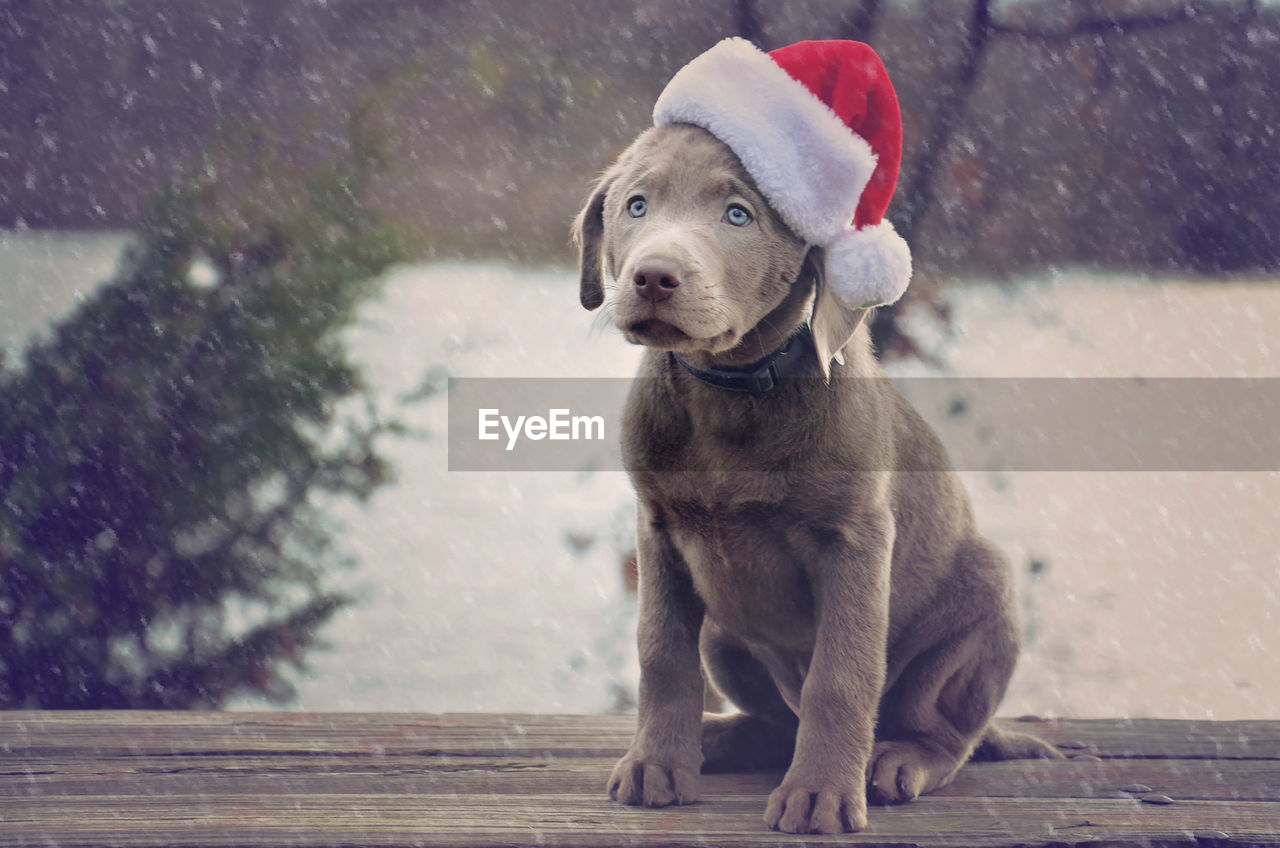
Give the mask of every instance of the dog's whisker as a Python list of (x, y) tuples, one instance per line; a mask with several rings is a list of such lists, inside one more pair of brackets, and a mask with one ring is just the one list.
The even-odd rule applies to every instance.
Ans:
[(591, 336), (596, 337), (600, 336), (614, 327), (613, 317), (614, 315), (614, 303), (612, 299), (608, 299), (599, 310), (593, 314), (591, 324)]

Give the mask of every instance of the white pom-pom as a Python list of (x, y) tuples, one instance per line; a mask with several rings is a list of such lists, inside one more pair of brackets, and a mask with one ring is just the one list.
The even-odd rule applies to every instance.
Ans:
[(847, 228), (824, 247), (827, 283), (840, 302), (849, 307), (856, 308), (891, 304), (901, 297), (910, 281), (912, 266), (909, 247), (887, 219), (879, 224), (858, 229)]

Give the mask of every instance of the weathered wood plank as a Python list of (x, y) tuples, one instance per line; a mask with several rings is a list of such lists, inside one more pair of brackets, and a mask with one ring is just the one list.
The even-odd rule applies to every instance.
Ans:
[(1126, 792), (1122, 787), (1145, 785), (1155, 792), (1181, 800), (1243, 800), (1280, 802), (1280, 760), (1162, 759), (1111, 759), (1099, 761), (1018, 761), (966, 764), (952, 783), (934, 794), (977, 797), (1102, 798), (1132, 797), (1143, 793)]
[[(601, 793), (614, 762), (612, 758), (547, 757), (534, 759), (442, 756), (389, 756), (347, 757), (301, 756), (205, 757), (189, 755), (180, 757), (108, 757), (89, 760), (37, 758), (0, 765), (0, 798), (105, 794), (154, 796), (195, 794), (222, 790), (263, 794), (475, 794), (508, 795)], [(1082, 799), (1135, 797), (1120, 788), (1139, 784), (1179, 800), (1280, 801), (1280, 760), (1118, 759), (1100, 761), (969, 763), (950, 785), (935, 793), (942, 796)], [(777, 785), (781, 773), (703, 775), (703, 790), (712, 795), (758, 794), (763, 797)]]
[(1280, 722), (1255, 720), (1219, 722), (1154, 719), (1057, 719), (1045, 721), (1026, 722), (1006, 720), (998, 722), (1004, 727), (1034, 734), (1073, 753), (1086, 753), (1103, 757), (1168, 757), (1224, 759), (1233, 758), (1280, 759)]
[[(629, 740), (634, 720), (627, 717), (236, 714), (232, 713), (0, 713), (0, 846), (233, 846), (334, 845), (527, 846), (741, 846), (844, 843), (967, 848), (1024, 845), (1152, 845), (1227, 844), (1280, 846), (1280, 722), (1055, 721), (1007, 723), (1098, 759), (969, 764), (950, 787), (904, 807), (872, 809), (870, 832), (840, 839), (790, 837), (766, 831), (759, 817), (779, 775), (713, 775), (703, 779), (704, 802), (684, 809), (638, 810), (611, 804), (601, 790), (606, 774)], [(1167, 806), (1148, 804), (1120, 787), (1141, 783), (1176, 800)], [(1229, 836), (1195, 839), (1215, 831)]]
[[(337, 754), (450, 754), (462, 756), (621, 756), (635, 727), (632, 716), (416, 715), (392, 714), (200, 713), (146, 712), (131, 713), (17, 712), (0, 715), (0, 753), (27, 755), (80, 752), (102, 755), (184, 754), (227, 755), (262, 753)], [(1104, 757), (1147, 757), (1280, 759), (1280, 721), (1199, 722), (1144, 719), (1100, 720), (1061, 719), (1027, 722), (1005, 719), (1002, 726), (1039, 735), (1073, 753), (1086, 753)]]
[(261, 753), (330, 754), (453, 754), (463, 756), (621, 756), (634, 729), (634, 716), (541, 716), (361, 714), (326, 713), (310, 714), (289, 713), (95, 712), (0, 712), (0, 753), (31, 755), (75, 752), (96, 755), (239, 755)]
[(531, 796), (497, 804), (491, 795), (458, 795), (443, 801), (438, 795), (341, 795), (271, 796), (219, 794), (157, 798), (96, 796), (51, 799), (41, 805), (0, 804), (5, 826), (0, 831), (0, 847), (13, 848), (53, 843), (72, 848), (95, 846), (178, 846), (391, 845), (420, 844), (465, 847), (530, 845), (572, 848), (612, 844), (738, 846), (850, 843), (937, 846), (1061, 846), (1139, 843), (1150, 846), (1195, 844), (1195, 834), (1216, 831), (1227, 834), (1226, 845), (1274, 845), (1278, 836), (1274, 804), (1253, 802), (1190, 802), (1160, 807), (1123, 799), (1094, 800), (1086, 810), (1073, 801), (1034, 799), (969, 799), (926, 797), (908, 806), (872, 809), (868, 832), (844, 837), (795, 837), (769, 832), (761, 824), (762, 799), (754, 796), (719, 796), (690, 807), (650, 810), (620, 807), (593, 795)]

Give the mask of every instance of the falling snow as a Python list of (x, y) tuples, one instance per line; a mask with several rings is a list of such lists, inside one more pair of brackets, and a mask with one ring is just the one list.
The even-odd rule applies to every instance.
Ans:
[[(632, 704), (638, 673), (634, 652), (634, 602), (624, 591), (618, 564), (631, 544), (633, 496), (622, 472), (460, 473), (446, 470), (446, 400), (439, 397), (402, 407), (410, 424), (430, 437), (398, 439), (387, 447), (399, 479), (366, 506), (342, 510), (340, 541), (361, 563), (346, 579), (366, 598), (325, 631), (333, 651), (316, 654), (293, 708), (361, 710), (597, 712)], [(1274, 619), (1280, 580), (1280, 539), (1271, 516), (1280, 496), (1280, 475), (1273, 473), (965, 473), (980, 523), (1015, 561), (1025, 648), (1003, 712), (1098, 716), (1124, 715), (1223, 719), (1275, 716), (1280, 694)], [(953, 288), (950, 327), (918, 309), (910, 321), (921, 341), (947, 363), (942, 371), (918, 362), (893, 366), (895, 376), (1280, 376), (1280, 349), (1264, 341), (1280, 320), (1280, 283), (1202, 284), (1074, 274), (1004, 286), (977, 284)], [(498, 265), (448, 264), (409, 267), (393, 274), (380, 300), (368, 304), (348, 338), (386, 405), (417, 387), (430, 364), (455, 375), (625, 377), (637, 366), (638, 351), (576, 305), (576, 282), (568, 271), (525, 271)], [(0, 342), (11, 351), (47, 318), (67, 308), (109, 267), (119, 238), (11, 234), (0, 241), (0, 260), (25, 312), (0, 319)], [(494, 322), (492, 315), (519, 315), (520, 321)]]
[[(310, 654), (293, 709), (592, 712), (632, 709), (636, 692), (635, 601), (625, 592), (620, 564), (632, 547), (634, 495), (620, 471), (464, 473), (446, 470), (446, 377), (627, 377), (640, 356), (599, 318), (580, 311), (563, 239), (587, 182), (648, 120), (653, 98), (673, 69), (731, 30), (778, 42), (848, 31), (853, 4), (802, 3), (803, 16), (762, 4), (644, 0), (613, 15), (588, 4), (554, 21), (544, 4), (473, 3), (467, 15), (437, 15), (428, 4), (109, 4), (80, 14), (42, 17), (23, 5), (0, 10), (0, 110), (8, 117), (0, 161), (0, 366), (19, 368), (23, 349), (112, 275), (124, 235), (162, 182), (197, 174), (263, 206), (292, 204), (285, 180), (361, 143), (392, 160), (392, 175), (372, 181), (378, 207), (396, 210), (421, 260), (396, 271), (347, 334), (380, 406), (402, 419), (407, 431), (383, 444), (398, 478), (364, 505), (338, 504), (329, 529), (358, 566), (337, 580), (361, 599), (322, 631), (332, 649)], [(1092, 27), (1092, 5), (975, 0), (998, 24), (977, 41), (948, 3), (885, 2), (875, 39), (897, 81), (909, 132), (895, 214), (912, 201), (913, 249), (922, 285), (901, 326), (922, 357), (891, 363), (894, 377), (1279, 377), (1280, 166), (1275, 151), (1280, 2), (1212, 3), (1214, 14), (1183, 14), (1195, 3), (1112, 4), (1137, 17)], [(1278, 502), (1280, 473), (963, 472), (983, 529), (1013, 560), (1025, 646), (1004, 713), (1280, 719)], [(199, 255), (177, 277), (188, 292), (212, 296), (226, 280), (217, 262)], [(961, 430), (983, 428), (983, 410), (960, 404), (932, 412)], [(124, 542), (113, 529), (85, 536), (85, 556), (107, 556)], [(184, 636), (157, 623), (149, 639), (176, 652)], [(971, 82), (957, 72), (965, 44), (979, 44)], [(1149, 270), (1057, 273), (1046, 267)], [(933, 153), (931, 180), (913, 181)], [(255, 495), (267, 504), (278, 494), (266, 483)], [(236, 708), (275, 706), (241, 697)]]

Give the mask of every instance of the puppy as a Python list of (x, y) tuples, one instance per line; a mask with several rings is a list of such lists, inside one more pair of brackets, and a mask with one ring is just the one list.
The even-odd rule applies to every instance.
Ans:
[[(1059, 752), (1034, 737), (1003, 732), (989, 723), (1010, 679), (1018, 649), (1007, 561), (975, 528), (970, 506), (937, 438), (884, 377), (872, 353), (865, 308), (850, 307), (833, 295), (822, 248), (809, 245), (780, 217), (731, 147), (698, 126), (673, 121), (643, 133), (600, 178), (572, 229), (580, 248), (581, 304), (591, 310), (604, 302), (604, 269), (617, 281), (612, 320), (630, 342), (647, 347), (624, 417), (623, 457), (638, 495), (640, 689), (636, 735), (607, 782), (609, 795), (624, 804), (662, 806), (695, 801), (699, 771), (787, 766), (763, 813), (767, 826), (791, 833), (835, 833), (866, 828), (867, 795), (880, 802), (904, 802), (946, 784), (978, 748), (985, 758), (1057, 757)], [(702, 716), (704, 675), (740, 712)]]

